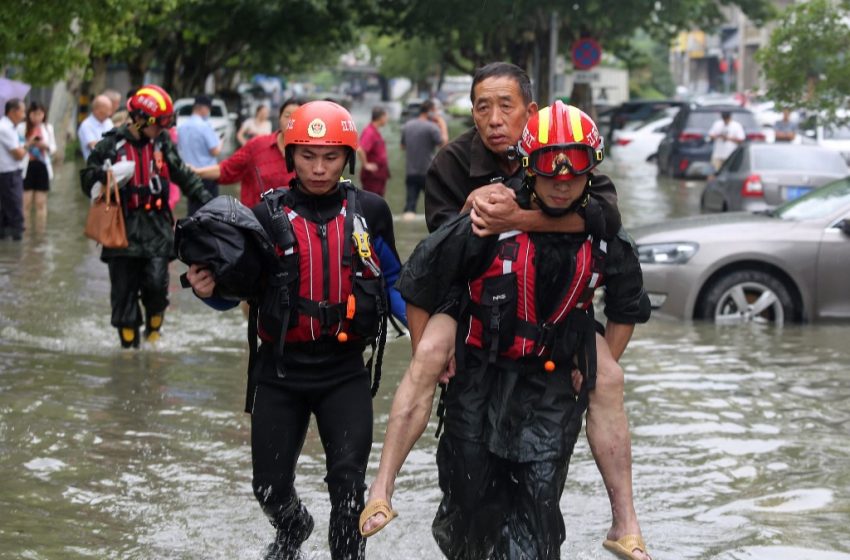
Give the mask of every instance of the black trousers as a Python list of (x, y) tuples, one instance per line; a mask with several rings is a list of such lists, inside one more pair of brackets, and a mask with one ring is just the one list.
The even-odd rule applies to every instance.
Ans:
[(425, 185), (426, 177), (425, 175), (407, 175), (405, 180), (406, 188), (406, 200), (403, 212), (411, 212), (415, 213), (419, 196)]
[[(216, 180), (204, 179), (202, 181), (205, 189), (214, 197), (219, 196), (219, 185)], [(192, 199), (188, 199), (187, 204), (187, 216), (190, 216), (196, 212), (203, 204), (199, 203)], [(178, 188), (173, 186), (170, 188)]]
[(107, 260), (111, 285), (110, 299), (112, 308), (111, 323), (114, 327), (136, 328), (144, 322), (139, 303), (140, 297), (147, 317), (163, 313), (169, 304), (167, 296), (169, 283), (168, 264), (169, 260), (165, 257), (148, 258), (126, 257), (115, 257)]
[(252, 417), (253, 490), (256, 498), (276, 529), (298, 538), (290, 544), (296, 548), (308, 537), (312, 522), (294, 487), (296, 464), (304, 442), (311, 414), (315, 415), (319, 433), (325, 453), (327, 474), (325, 478), (331, 503), (328, 539), (332, 560), (360, 560), (365, 558), (365, 539), (359, 534), (358, 523), (359, 513), (364, 508), (365, 474), (372, 442), (372, 425), (373, 415), (369, 376), (364, 367), (363, 374), (329, 387), (313, 390), (293, 390), (260, 382), (256, 392)]
[(432, 526), (433, 537), (449, 560), (556, 560), (560, 558), (560, 547), (565, 539), (565, 527), (559, 504), (568, 471), (569, 459), (517, 463), (505, 460), (489, 452), (485, 445), (444, 434), (440, 440), (437, 453), (440, 486), (443, 497)]
[(6, 172), (0, 173), (0, 237), (9, 234), (15, 237), (20, 237), (24, 228), (23, 205), (23, 180), (21, 170)]

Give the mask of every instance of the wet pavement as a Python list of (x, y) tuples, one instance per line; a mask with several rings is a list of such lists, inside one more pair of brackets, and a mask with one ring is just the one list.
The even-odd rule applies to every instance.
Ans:
[[(27, 233), (22, 242), (0, 241), (0, 470), (0, 558), (121, 558), (206, 559), (259, 558), (273, 534), (252, 496), (248, 417), (242, 412), (246, 369), (245, 322), (239, 310), (216, 313), (177, 286), (184, 265), (173, 263), (171, 302), (160, 344), (137, 351), (119, 351), (115, 331), (109, 326), (108, 277), (96, 246), (81, 235), (88, 202), (80, 194), (74, 163), (60, 167), (50, 197), (47, 230)], [(848, 325), (787, 325), (779, 330), (752, 324), (721, 329), (709, 324), (656, 320), (638, 328), (623, 361), (626, 372), (626, 402), (632, 428), (636, 506), (654, 559), (781, 560), (850, 560), (845, 528), (850, 515), (850, 401)], [(399, 476), (394, 505), (401, 516), (368, 542), (367, 556), (379, 560), (441, 558), (429, 531), (438, 500), (433, 421)], [(561, 556), (576, 559), (613, 558), (600, 547), (611, 518), (606, 495), (584, 438), (578, 444), (561, 504), (568, 530)], [(616, 154), (603, 164), (618, 186), (626, 227), (696, 213), (702, 184), (657, 179), (652, 164), (617, 161)], [(305, 547), (308, 559), (327, 559), (327, 515), (323, 455), (317, 433), (311, 428), (299, 465), (297, 485), (317, 524)], [(375, 400), (375, 442), (383, 435), (393, 393), (410, 356), (407, 338), (389, 342), (381, 391)], [(399, 216), (403, 204), (403, 157), (397, 148), (398, 126), (384, 129), (393, 160), (388, 199)], [(396, 222), (399, 251), (405, 258), (426, 231), (423, 218)], [(377, 466), (381, 445), (374, 444), (368, 479)]]

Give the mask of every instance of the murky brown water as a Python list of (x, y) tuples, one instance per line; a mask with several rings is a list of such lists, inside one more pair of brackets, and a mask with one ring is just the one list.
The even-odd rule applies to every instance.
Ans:
[[(246, 358), (244, 348), (245, 323), (239, 310), (217, 314), (175, 287), (161, 345), (134, 352), (120, 352), (108, 319), (108, 278), (97, 249), (81, 235), (87, 203), (80, 194), (74, 166), (61, 167), (51, 196), (48, 229), (17, 244), (0, 240), (0, 470), (0, 558), (257, 559), (273, 533), (252, 497), (248, 418), (242, 411)], [(627, 401), (633, 436), (636, 502), (647, 540), (656, 559), (779, 560), (850, 560), (850, 544), (843, 538), (850, 515), (850, 383), (847, 372), (850, 356), (848, 325), (787, 326), (779, 332), (753, 326), (734, 328), (656, 320), (639, 328), (625, 357)], [(401, 475), (394, 503), (401, 516), (368, 543), (368, 557), (382, 560), (440, 558), (429, 532), (437, 501), (434, 424), (415, 449)], [(569, 532), (563, 558), (610, 558), (600, 545), (610, 520), (606, 495), (585, 441), (577, 446), (562, 506)], [(619, 186), (627, 226), (696, 212), (701, 184), (657, 181), (652, 165), (612, 161), (604, 164)], [(310, 559), (327, 559), (327, 503), (321, 445), (311, 429), (299, 467), (297, 486), (318, 524), (306, 547)], [(408, 340), (399, 338), (388, 345), (382, 390), (375, 401), (376, 441), (383, 435), (391, 398), (409, 357)], [(404, 171), (394, 128), (385, 132), (395, 158), (389, 197), (393, 210), (401, 211)], [(396, 222), (399, 250), (405, 257), (424, 232), (424, 221)], [(372, 477), (381, 449), (375, 444), (370, 465)], [(183, 266), (172, 266), (172, 286)]]

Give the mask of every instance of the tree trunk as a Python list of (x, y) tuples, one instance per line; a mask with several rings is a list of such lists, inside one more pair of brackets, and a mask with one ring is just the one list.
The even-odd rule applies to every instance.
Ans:
[(591, 86), (587, 83), (574, 83), (571, 95), (570, 96), (570, 104), (577, 107), (589, 115), (594, 119), (593, 102), (593, 95)]
[(94, 57), (91, 61), (93, 72), (89, 87), (93, 95), (98, 95), (106, 89), (106, 83), (108, 59), (102, 55), (98, 57)]
[[(64, 160), (67, 140), (76, 137), (76, 124), (74, 120), (78, 100), (82, 90), (83, 79), (85, 74), (85, 67), (76, 67), (69, 71), (65, 83), (61, 82), (54, 87), (54, 94), (58, 88), (65, 91), (66, 95), (54, 95), (51, 104), (51, 115), (55, 115), (52, 121), (55, 131), (57, 148), (55, 164), (60, 165)], [(64, 102), (60, 101), (64, 98)]]

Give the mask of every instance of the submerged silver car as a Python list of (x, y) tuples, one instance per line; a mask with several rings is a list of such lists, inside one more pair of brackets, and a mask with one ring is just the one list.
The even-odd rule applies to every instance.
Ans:
[(732, 213), (692, 217), (636, 228), (631, 233), (637, 244), (646, 289), (655, 312), (684, 319), (706, 319), (718, 322), (753, 322), (781, 324), (786, 321), (815, 321), (831, 319), (850, 319), (850, 176), (824, 186), (773, 210), (760, 213)]
[(701, 198), (701, 209), (709, 211), (733, 211), (738, 210), (755, 211), (773, 208), (780, 204), (797, 198), (820, 186), (850, 174), (846, 163), (839, 153), (820, 146), (783, 143), (770, 144), (759, 143), (743, 145), (730, 155), (715, 176), (708, 180)]

